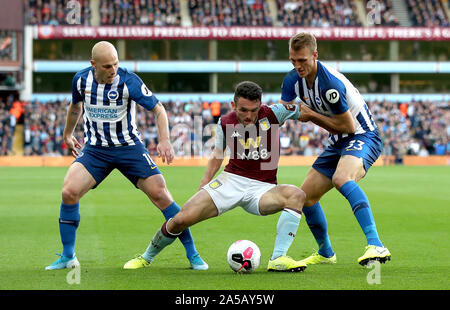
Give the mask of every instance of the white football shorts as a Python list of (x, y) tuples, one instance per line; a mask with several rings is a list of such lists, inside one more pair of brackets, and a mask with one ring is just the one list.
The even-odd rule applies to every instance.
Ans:
[(209, 194), (214, 202), (218, 210), (218, 216), (238, 206), (242, 207), (246, 211), (255, 215), (261, 215), (259, 211), (259, 202), (262, 195), (276, 186), (277, 185), (256, 180), (226, 172), (222, 172), (215, 178), (203, 187)]

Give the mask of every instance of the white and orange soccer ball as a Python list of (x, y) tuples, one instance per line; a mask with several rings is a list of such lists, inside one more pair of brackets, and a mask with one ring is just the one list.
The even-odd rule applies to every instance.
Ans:
[(238, 273), (249, 273), (255, 270), (260, 264), (261, 254), (260, 250), (256, 244), (251, 241), (247, 240), (238, 240), (232, 244), (229, 248), (227, 253), (227, 257), (228, 263), (232, 270)]

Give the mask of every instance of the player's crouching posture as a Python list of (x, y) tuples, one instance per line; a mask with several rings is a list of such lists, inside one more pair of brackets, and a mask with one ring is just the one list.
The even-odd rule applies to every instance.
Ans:
[[(73, 79), (72, 92), (72, 101), (68, 110), (64, 136), (64, 140), (72, 154), (76, 159), (69, 169), (64, 180), (60, 210), (59, 227), (63, 250), (61, 257), (45, 269), (50, 270), (72, 268), (79, 265), (75, 252), (76, 231), (80, 222), (79, 201), (89, 190), (97, 187), (115, 167), (130, 180), (134, 185), (145, 193), (148, 197), (161, 211), (165, 218), (172, 218), (180, 209), (169, 193), (164, 178), (146, 150), (136, 125), (135, 115), (137, 103), (155, 114), (159, 135), (158, 152), (163, 162), (172, 163), (174, 152), (169, 140), (168, 120), (164, 107), (136, 74), (119, 67), (117, 51), (111, 43), (102, 41), (94, 45), (92, 52), (91, 66), (77, 73)], [(208, 265), (202, 260), (195, 247), (190, 231), (186, 230), (179, 237), (185, 248), (191, 267), (196, 270), (208, 269)], [(82, 114), (84, 122), (85, 146), (81, 152), (81, 146), (73, 135), (74, 129)]]
[(293, 105), (297, 96), (301, 101), (301, 115), (299, 120), (303, 122), (310, 121), (330, 132), (329, 140), (330, 144), (314, 163), (301, 187), (305, 192), (307, 196), (303, 210), (307, 222), (319, 246), (318, 252), (302, 261), (308, 264), (331, 263), (336, 263), (336, 256), (332, 248), (328, 235), (326, 218), (320, 204), (321, 197), (334, 187), (347, 199), (356, 218), (367, 240), (367, 244), (364, 254), (356, 260), (363, 266), (372, 260), (384, 262), (392, 257), (389, 251), (380, 240), (367, 196), (356, 182), (365, 176), (368, 170), (381, 154), (382, 144), (377, 127), (363, 98), (357, 90), (345, 76), (318, 60), (317, 42), (314, 36), (308, 33), (299, 33), (291, 38), (289, 42), (289, 59), (295, 68), (286, 75), (283, 82), (281, 104)]
[[(140, 262), (150, 263), (163, 248), (172, 243), (179, 234), (189, 227), (199, 222), (222, 214), (238, 206), (255, 215), (267, 215), (282, 211), (277, 226), (277, 231), (273, 253), (267, 267), (269, 271), (304, 271), (306, 264), (298, 262), (286, 255), (289, 248), (293, 241), (298, 228), (305, 196), (301, 189), (293, 185), (278, 185), (276, 177), (280, 150), (279, 141), (279, 125), (288, 119), (298, 119), (300, 114), (297, 106), (286, 107), (281, 104), (271, 106), (261, 105), (262, 89), (256, 84), (245, 80), (236, 87), (234, 98), (231, 103), (233, 110), (218, 121), (215, 147), (209, 160), (198, 192), (186, 202), (179, 213), (165, 222), (157, 232), (143, 255), (126, 263), (125, 268), (145, 265)], [(230, 150), (230, 159), (223, 172), (214, 178), (223, 161), (227, 146)]]

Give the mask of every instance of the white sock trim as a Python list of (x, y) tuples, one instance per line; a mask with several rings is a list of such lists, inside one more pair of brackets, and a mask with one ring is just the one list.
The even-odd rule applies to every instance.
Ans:
[(283, 211), (285, 211), (296, 217), (300, 220), (301, 218), (301, 212), (298, 211), (293, 209), (288, 208), (284, 208)]
[(177, 237), (183, 232), (181, 232), (176, 234), (171, 232), (168, 230), (168, 226), (167, 226), (170, 220), (172, 220), (172, 218), (171, 218), (167, 220), (165, 227), (167, 233), (172, 236), (176, 238)]

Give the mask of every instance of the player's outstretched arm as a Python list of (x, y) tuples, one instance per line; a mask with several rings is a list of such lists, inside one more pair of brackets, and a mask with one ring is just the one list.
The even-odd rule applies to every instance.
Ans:
[(320, 114), (314, 111), (304, 104), (301, 104), (301, 110), (299, 120), (305, 122), (310, 121), (319, 126), (325, 129), (333, 134), (342, 133), (354, 133), (356, 129), (355, 122), (349, 110), (343, 113), (339, 114), (335, 114), (331, 117)]
[(168, 121), (167, 115), (164, 106), (159, 101), (152, 111), (156, 117), (156, 121), (158, 130), (159, 138), (159, 142), (157, 146), (158, 156), (161, 157), (162, 161), (169, 164), (173, 161), (174, 157), (174, 151), (172, 146), (170, 142), (169, 130)]
[(82, 101), (77, 103), (71, 103), (69, 106), (66, 119), (66, 122), (63, 135), (64, 140), (67, 146), (69, 151), (71, 152), (72, 156), (77, 157), (82, 146), (73, 135), (77, 124), (82, 114)]
[(220, 168), (224, 159), (224, 150), (218, 149), (220, 148), (215, 147), (208, 161), (206, 168), (206, 170), (200, 184), (199, 189), (200, 189), (205, 185), (210, 182)]

